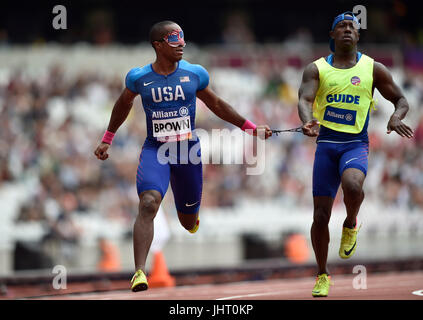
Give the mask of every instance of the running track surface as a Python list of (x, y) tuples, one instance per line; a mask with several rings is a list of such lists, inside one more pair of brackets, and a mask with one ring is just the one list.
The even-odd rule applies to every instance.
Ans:
[[(151, 288), (146, 291), (134, 293), (128, 290), (111, 291), (96, 293), (92, 293), (61, 295), (35, 298), (35, 299), (84, 300), (222, 300), (226, 301), (235, 300), (306, 300), (313, 299), (311, 293), (315, 280), (311, 277), (294, 279), (276, 279), (270, 280), (232, 283), (189, 286), (181, 286), (170, 288)], [(354, 289), (353, 285), (354, 281), (363, 285), (365, 282), (359, 282), (357, 277), (361, 274), (343, 275), (336, 275), (332, 277), (333, 284), (329, 293), (329, 297), (317, 299), (342, 300), (419, 300), (423, 300), (423, 271), (415, 271), (411, 272), (396, 272), (368, 274), (366, 281), (367, 289)]]

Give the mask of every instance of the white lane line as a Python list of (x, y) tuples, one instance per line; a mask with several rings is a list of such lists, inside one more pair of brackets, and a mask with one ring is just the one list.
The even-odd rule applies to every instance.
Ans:
[[(243, 298), (250, 297), (255, 297), (278, 294), (279, 295), (291, 295), (297, 293), (302, 293), (305, 291), (309, 289), (310, 288), (299, 289), (293, 290), (288, 288), (282, 291), (272, 291), (268, 292), (256, 293), (241, 295), (226, 297), (218, 298), (215, 300), (227, 300)], [(353, 287), (351, 286), (342, 286), (336, 288), (343, 289), (348, 289)]]
[(419, 296), (423, 296), (423, 290), (415, 290), (417, 291), (413, 291), (412, 294)]
[[(218, 298), (215, 300), (227, 300), (245, 298), (257, 297), (261, 296), (272, 295), (289, 295), (297, 293), (302, 293), (310, 288), (304, 289), (291, 290), (287, 289), (283, 291), (277, 290), (279, 291), (274, 291), (258, 293), (255, 293), (240, 295)], [(376, 285), (372, 284), (368, 284), (368, 289), (361, 289), (364, 291), (373, 289), (388, 288), (390, 284), (386, 283), (382, 283), (384, 284)], [(396, 288), (400, 287), (407, 286), (415, 284), (415, 281), (409, 280), (411, 281), (404, 281), (396, 283)], [(351, 289), (355, 291), (360, 291), (353, 288), (352, 284), (346, 285), (333, 287), (333, 289), (339, 290), (340, 289)]]
[[(218, 298), (215, 300), (227, 300), (243, 298), (254, 297), (279, 294), (277, 295), (290, 295), (298, 293), (304, 293), (304, 291), (306, 291), (310, 290), (310, 297), (311, 295), (311, 289), (309, 288), (304, 288), (306, 289), (301, 289), (291, 290), (287, 289), (283, 291), (275, 291), (259, 293), (248, 294), (235, 296)], [(340, 286), (336, 288), (338, 289), (348, 289), (352, 288), (352, 284), (348, 286)]]
[[(280, 294), (286, 294), (286, 291), (273, 291), (275, 292), (260, 293), (250, 294), (234, 296), (219, 298), (215, 299), (218, 300), (229, 300), (243, 298), (247, 298), (263, 296), (269, 295)], [(292, 291), (295, 291), (302, 292), (305, 290), (298, 291), (300, 290), (291, 290), (290, 292), (292, 295)]]

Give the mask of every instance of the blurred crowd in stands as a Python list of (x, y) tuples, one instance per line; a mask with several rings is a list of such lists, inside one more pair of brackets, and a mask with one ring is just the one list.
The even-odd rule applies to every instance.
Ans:
[[(35, 268), (25, 262), (30, 261), (28, 244), (45, 248), (53, 257), (59, 251), (66, 264), (73, 265), (77, 245), (92, 233), (100, 248), (108, 246), (103, 242), (112, 235), (124, 232), (131, 240), (132, 227), (139, 208), (135, 182), (139, 154), (146, 134), (145, 118), (140, 99), (136, 98), (133, 110), (116, 135), (108, 161), (98, 161), (93, 153), (107, 126), (114, 103), (124, 87), (124, 72), (103, 72), (108, 68), (86, 69), (93, 59), (79, 69), (56, 64), (62, 58), (50, 52), (51, 64), (46, 68), (33, 72), (38, 66), (28, 58), (26, 66), (13, 59), (14, 44), (26, 44), (29, 58), (34, 48), (56, 41), (71, 51), (73, 46), (92, 44), (94, 48), (105, 49), (97, 56), (120, 69), (125, 60), (108, 58), (109, 48), (121, 44), (137, 44), (146, 41), (149, 27), (158, 20), (156, 9), (140, 2), (144, 16), (136, 25), (127, 22), (139, 18), (140, 9), (125, 10), (100, 2), (69, 5), (69, 29), (57, 31), (51, 27), (51, 19), (39, 18), (52, 11), (50, 5), (37, 3), (23, 11), (20, 5), (12, 5), (5, 11), (0, 28), (0, 54), (6, 53), (0, 72), (0, 247), (12, 239), (23, 239), (15, 248), (15, 260), (22, 254), (21, 263), (14, 261), (16, 269)], [(292, 128), (300, 125), (297, 110), (297, 92), (304, 66), (322, 52), (327, 53), (328, 47), (316, 52), (315, 42), (324, 42), (334, 13), (351, 6), (343, 0), (331, 4), (332, 11), (318, 11), (325, 6), (319, 3), (308, 7), (299, 18), (296, 13), (304, 9), (300, 3), (287, 6), (282, 2), (284, 19), (268, 19), (276, 9), (251, 0), (238, 5), (229, 0), (228, 6), (214, 4), (214, 18), (209, 21), (207, 29), (197, 27), (204, 22), (196, 6), (171, 7), (172, 15), (185, 31), (188, 44), (187, 53), (192, 52), (193, 62), (202, 64), (209, 70), (212, 88), (244, 116), (258, 124), (267, 124), (272, 128)], [(378, 109), (372, 112), (369, 126), (370, 148), (368, 176), (365, 183), (366, 200), (407, 213), (421, 212), (423, 205), (423, 30), (415, 5), (399, 0), (367, 5), (368, 30), (361, 32), (361, 43), (374, 44), (378, 52), (383, 52), (392, 59), (378, 59), (392, 69), (394, 78), (403, 90), (410, 104), (410, 111), (405, 121), (415, 129), (415, 137), (411, 140), (402, 139), (394, 133), (386, 135), (386, 125), (394, 107), (377, 93)], [(204, 164), (203, 169), (204, 178), (202, 208), (233, 208), (241, 203), (272, 201), (285, 208), (312, 207), (311, 180), (315, 146), (315, 140), (298, 133), (285, 133), (266, 140), (265, 169), (263, 175), (246, 175), (247, 164)], [(198, 100), (196, 127), (210, 131), (217, 128), (237, 129), (216, 117), (202, 102)], [(171, 188), (162, 203), (170, 218), (176, 218)], [(401, 52), (395, 56), (384, 44), (391, 44)], [(198, 46), (216, 45), (221, 48), (214, 52)], [(342, 193), (340, 189), (334, 206), (342, 205)], [(281, 46), (288, 59), (281, 63)], [(231, 146), (221, 145), (222, 152), (230, 152)], [(150, 46), (142, 55), (149, 56), (152, 51)], [(53, 263), (47, 258), (39, 267)], [(84, 59), (83, 53), (75, 53), (75, 58)], [(86, 218), (84, 228), (79, 222)], [(8, 229), (8, 224), (19, 227)], [(209, 147), (202, 141), (203, 148)]]
[[(59, 240), (72, 261), (72, 247), (77, 244), (83, 231), (74, 220), (76, 216), (95, 215), (126, 227), (129, 235), (138, 210), (138, 200), (135, 184), (139, 153), (145, 137), (145, 121), (140, 99), (136, 99), (133, 109), (125, 123), (117, 133), (108, 159), (104, 162), (97, 160), (93, 153), (107, 126), (113, 105), (123, 88), (123, 75), (110, 77), (81, 70), (77, 77), (67, 79), (65, 70), (55, 64), (41, 76), (31, 77), (21, 70), (10, 70), (9, 77), (1, 82), (0, 89), (0, 187), (28, 180), (27, 197), (13, 218), (16, 225), (36, 222), (42, 224), (45, 231), (41, 242)], [(415, 138), (411, 140), (402, 139), (394, 133), (386, 135), (386, 124), (394, 107), (379, 97), (378, 110), (372, 113), (369, 127), (370, 143), (369, 173), (366, 182), (366, 199), (404, 210), (423, 209), (423, 74), (400, 69), (394, 72), (394, 76), (410, 103), (410, 112), (406, 120), (415, 130)], [(234, 207), (241, 201), (278, 201), (294, 206), (312, 206), (311, 183), (315, 140), (296, 133), (286, 133), (269, 139), (266, 143), (266, 169), (263, 175), (245, 175), (246, 165), (204, 164), (203, 208)], [(279, 69), (264, 62), (262, 64), (234, 70), (204, 65), (210, 72), (212, 88), (242, 114), (256, 123), (266, 123), (272, 128), (290, 128), (300, 125), (297, 110), (297, 92), (303, 70), (290, 67)], [(196, 127), (208, 130), (215, 128), (235, 128), (219, 119), (199, 100), (197, 108)], [(170, 187), (164, 205), (170, 210), (174, 210)], [(342, 195), (338, 194), (337, 204), (342, 203)], [(257, 83), (256, 89), (248, 86), (252, 83)]]

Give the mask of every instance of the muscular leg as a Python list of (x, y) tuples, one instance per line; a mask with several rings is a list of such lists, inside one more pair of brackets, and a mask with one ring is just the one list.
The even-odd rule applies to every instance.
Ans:
[(345, 227), (354, 228), (356, 222), (356, 218), (358, 214), (361, 204), (364, 199), (363, 184), (365, 179), (365, 175), (361, 170), (354, 168), (348, 168), (342, 173), (341, 183), (344, 195), (344, 202), (346, 207), (347, 215), (343, 225)]
[[(194, 228), (198, 219), (202, 193), (202, 163), (200, 162), (195, 164), (190, 162), (187, 164), (178, 164), (172, 165), (171, 170), (170, 182), (174, 196), (175, 204), (177, 211), (179, 220), (182, 226), (188, 231)], [(191, 148), (195, 146), (197, 142), (190, 142)]]
[(195, 225), (197, 221), (199, 213), (199, 210), (197, 213), (193, 214), (186, 214), (179, 211), (178, 212), (178, 217), (181, 224), (186, 230), (191, 230)]
[(134, 260), (135, 258), (135, 271), (140, 269), (145, 272), (145, 266), (146, 260), (154, 234), (154, 225), (153, 220), (159, 208), (162, 198), (160, 192), (153, 190), (143, 191), (139, 196), (140, 201), (139, 204), (139, 213), (136, 219), (133, 230)]
[(328, 196), (316, 196), (313, 198), (314, 204), (314, 208), (313, 221), (311, 229), (311, 236), (312, 244), (318, 266), (318, 274), (326, 273), (329, 274), (327, 267), (327, 263), (328, 249), (330, 239), (329, 230), (328, 226), (330, 218), (334, 199)]
[(341, 179), (338, 169), (339, 153), (339, 145), (330, 143), (319, 143), (316, 149), (315, 158), (313, 169), (313, 202), (314, 206), (313, 221), (311, 232), (312, 245), (315, 253), (316, 260), (318, 267), (318, 274), (327, 273), (328, 275), (327, 264), (328, 249), (330, 238), (328, 225), (331, 215), (333, 203), (338, 190)]

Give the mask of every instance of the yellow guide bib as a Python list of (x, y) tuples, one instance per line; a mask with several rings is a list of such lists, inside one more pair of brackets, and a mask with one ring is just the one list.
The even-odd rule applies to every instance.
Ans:
[(314, 62), (319, 70), (319, 86), (313, 106), (313, 116), (324, 126), (333, 130), (349, 133), (361, 133), (370, 107), (374, 107), (374, 101), (372, 96), (373, 74), (373, 64), (374, 60), (363, 53), (356, 65), (348, 69), (339, 69), (332, 66), (322, 57)]

